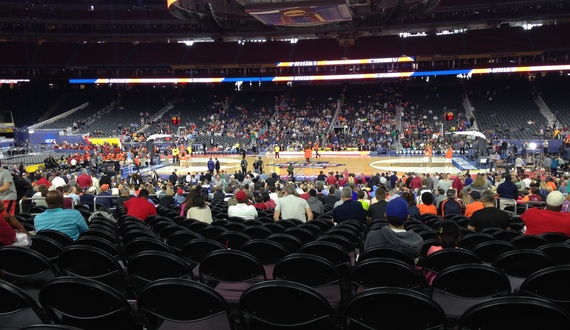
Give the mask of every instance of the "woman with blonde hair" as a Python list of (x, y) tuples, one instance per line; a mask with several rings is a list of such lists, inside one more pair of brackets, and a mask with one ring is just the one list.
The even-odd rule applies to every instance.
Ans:
[(471, 184), (464, 188), (468, 191), (470, 192), (475, 190), (481, 193), (486, 190), (487, 190), (492, 186), (490, 182), (486, 179), (485, 175), (484, 175), (480, 173), (475, 176), (475, 178)]

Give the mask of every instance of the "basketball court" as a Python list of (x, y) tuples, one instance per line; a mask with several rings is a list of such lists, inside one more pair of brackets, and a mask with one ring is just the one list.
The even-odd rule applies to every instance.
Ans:
[[(358, 152), (351, 154), (337, 154), (330, 152), (324, 153), (321, 157), (315, 158), (313, 153), (310, 164), (306, 164), (303, 152), (281, 153), (280, 158), (275, 158), (273, 154), (266, 154), (255, 156), (249, 154), (246, 158), (248, 165), (248, 170), (253, 170), (253, 163), (261, 156), (263, 162), (264, 172), (269, 173), (273, 171), (280, 175), (287, 175), (287, 167), (292, 163), (296, 175), (308, 177), (317, 176), (322, 170), (326, 175), (330, 172), (341, 172), (347, 169), (351, 173), (368, 175), (396, 171), (400, 177), (404, 173), (414, 172), (419, 173), (450, 173), (454, 175), (461, 171), (470, 170), (471, 174), (486, 171), (478, 169), (459, 157), (454, 157), (451, 165), (446, 164), (444, 156), (434, 156), (431, 164), (422, 164), (423, 156), (390, 156), (386, 155), (376, 156), (371, 156), (366, 152)], [(156, 167), (157, 172), (163, 176), (168, 176), (175, 170), (180, 174), (185, 174), (189, 172), (193, 174), (207, 171), (207, 165), (210, 155), (194, 155), (184, 163), (189, 166), (168, 165)], [(231, 174), (240, 169), (241, 155), (233, 155), (219, 154), (211, 155), (213, 159), (217, 157), (220, 162), (221, 169)]]

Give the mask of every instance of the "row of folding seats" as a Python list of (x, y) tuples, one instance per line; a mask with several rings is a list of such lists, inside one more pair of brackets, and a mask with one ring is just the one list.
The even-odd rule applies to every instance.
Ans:
[[(363, 290), (352, 297), (340, 311), (336, 311), (322, 294), (310, 287), (296, 282), (277, 280), (259, 282), (245, 288), (237, 303), (238, 318), (232, 317), (227, 300), (215, 289), (190, 279), (168, 278), (152, 281), (142, 289), (136, 300), (129, 302), (110, 286), (93, 279), (69, 276), (56, 278), (46, 283), (38, 293), (42, 308), (21, 289), (5, 281), (0, 281), (0, 292), (5, 300), (0, 317), (1, 325), (13, 328), (23, 328), (36, 324), (53, 322), (86, 329), (118, 328), (125, 329), (141, 329), (141, 322), (149, 329), (171, 328), (177, 326), (186, 329), (266, 329), (270, 327), (304, 329), (336, 329), (339, 323), (346, 329), (443, 329), (458, 325), (457, 329), (535, 329), (539, 328), (566, 329), (570, 326), (568, 298), (552, 291), (560, 291), (561, 286), (553, 280), (564, 282), (570, 273), (570, 266), (559, 266), (546, 269), (525, 282), (520, 295), (510, 296), (508, 291), (495, 283), (501, 276), (491, 276), (493, 267), (475, 266), (468, 268), (459, 267), (442, 274), (440, 281), (446, 283), (436, 287), (432, 297), (414, 290), (396, 287), (382, 287)], [(457, 284), (476, 279), (475, 286), (471, 281), (466, 291)], [(402, 317), (402, 313), (413, 307), (413, 317)], [(486, 279), (494, 280), (484, 286)], [(508, 281), (503, 281), (504, 286), (508, 289)], [(555, 296), (544, 300), (544, 295)]]
[[(136, 265), (146, 265), (151, 264), (159, 266), (157, 267), (152, 267), (163, 271), (169, 268), (159, 263), (159, 260), (168, 260), (168, 264), (178, 264), (178, 269), (177, 274), (185, 274), (183, 276), (194, 275), (194, 273), (190, 274), (190, 272), (185, 270), (184, 262), (180, 262), (179, 258), (173, 255), (171, 251), (167, 250), (159, 253), (151, 252), (148, 246), (143, 248), (144, 244), (138, 243), (144, 240), (145, 244), (151, 241), (155, 243), (160, 242), (158, 236), (154, 236), (147, 239), (136, 238), (132, 241), (139, 244), (138, 248), (129, 248), (128, 261), (129, 274), (133, 282), (135, 277), (141, 283), (132, 286), (138, 288), (136, 291), (140, 290), (146, 284), (145, 282), (151, 281), (161, 274), (157, 275), (156, 271), (148, 273), (147, 267), (143, 266), (136, 267)], [(197, 275), (203, 281), (217, 287), (220, 282), (218, 277), (227, 274), (227, 269), (221, 271), (216, 269), (215, 266), (222, 264), (228, 264), (237, 267), (247, 264), (243, 261), (248, 260), (250, 265), (254, 265), (257, 264), (257, 275), (263, 277), (259, 263), (255, 263), (255, 258), (249, 258), (246, 253), (235, 251), (237, 250), (227, 251), (223, 245), (218, 243), (217, 250), (221, 251), (214, 253), (211, 260), (218, 260), (216, 261), (206, 261), (206, 270), (198, 271)], [(334, 266), (333, 262), (320, 260), (322, 258), (303, 255), (290, 255), (285, 258), (282, 257), (278, 262), (280, 262), (283, 258), (283, 264), (290, 264), (294, 265), (300, 262), (306, 266), (296, 267), (290, 267), (288, 271), (283, 271), (284, 266), (277, 267), (277, 273), (281, 274), (279, 278), (283, 278), (301, 281), (306, 280), (305, 276), (301, 270), (312, 269), (318, 268), (320, 271), (314, 273), (321, 273), (327, 275), (328, 279), (335, 277), (330, 274), (336, 274), (341, 272), (339, 268), (343, 267), (335, 267), (337, 272), (331, 270), (330, 263)], [(161, 233), (171, 225), (169, 224), (165, 226), (163, 225), (166, 221), (163, 219), (150, 219), (149, 222), (152, 226), (152, 231), (147, 229), (149, 228), (138, 220), (128, 219), (124, 218), (121, 224), (121, 232), (125, 232), (124, 236), (129, 237), (129, 230), (150, 233), (156, 235), (155, 228), (160, 229), (162, 226)], [(362, 272), (361, 269), (367, 269), (363, 266), (373, 267), (372, 269), (378, 270), (381, 264), (377, 259), (374, 263), (370, 261), (364, 264), (366, 252), (361, 257), (360, 261), (362, 261), (362, 268), (358, 268), (360, 264), (353, 271), (353, 278), (350, 279), (355, 283), (358, 283), (362, 287), (363, 280), (359, 280), (355, 273), (358, 274), (358, 272), (366, 274), (370, 274), (370, 270)], [(342, 301), (342, 294), (343, 292), (335, 282), (334, 284), (324, 287), (325, 291), (322, 293), (329, 293), (328, 297), (335, 307), (336, 311), (340, 305), (339, 295)], [(311, 246), (314, 254), (322, 254), (326, 256), (323, 252), (315, 252), (315, 246), (318, 246), (317, 242), (310, 242), (307, 246), (302, 248), (300, 252), (304, 253), (306, 252), (311, 253)], [(235, 289), (228, 285), (218, 288), (223, 292), (235, 295), (233, 302), (237, 300)], [(104, 224), (104, 219), (100, 221), (95, 221), (92, 225), (91, 231), (94, 229), (102, 229), (96, 227), (102, 227), (106, 225), (113, 226), (108, 224)], [(239, 262), (220, 262), (223, 258), (228, 257), (228, 254), (237, 259), (241, 258)], [(208, 240), (197, 240), (186, 243), (190, 246), (194, 246), (199, 243), (204, 243)], [(188, 248), (187, 250), (192, 252), (195, 254), (199, 254), (199, 248)], [(263, 273), (270, 273), (266, 267), (268, 265), (262, 265), (263, 269)], [(155, 246), (160, 246), (166, 249), (169, 247), (165, 244), (155, 244)], [(349, 262), (345, 256), (344, 261), (345, 266)], [(214, 270), (208, 268), (208, 265), (214, 266)], [(316, 282), (316, 276), (309, 279)], [(145, 261), (139, 261), (141, 260), (145, 260), (145, 258), (152, 258)], [(80, 250), (76, 248), (75, 249), (69, 248), (69, 250)], [(276, 265), (271, 273), (274, 274)], [(261, 242), (253, 242), (259, 244), (265, 240), (261, 240)], [(325, 272), (324, 269), (329, 269), (329, 272)], [(98, 264), (92, 262), (87, 264)], [(132, 242), (127, 242), (126, 245), (128, 245)], [(78, 259), (89, 260), (84, 258), (80, 258)], [(307, 283), (309, 284), (313, 284), (318, 282)], [(342, 251), (345, 255), (346, 255), (346, 251)], [(314, 265), (308, 267), (305, 265)], [(273, 244), (277, 246), (281, 244)], [(441, 251), (447, 253), (449, 251)], [(330, 294), (332, 293), (336, 293), (336, 295)], [(256, 245), (252, 243), (251, 246)], [(332, 287), (334, 290), (330, 291)], [(319, 223), (318, 221), (313, 224)], [(196, 261), (200, 261), (198, 258)], [(148, 260), (154, 260), (149, 262)], [(357, 290), (355, 287), (355, 293)]]

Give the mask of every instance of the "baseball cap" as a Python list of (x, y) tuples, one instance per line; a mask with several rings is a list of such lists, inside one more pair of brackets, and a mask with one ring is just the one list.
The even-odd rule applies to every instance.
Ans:
[(549, 193), (546, 199), (546, 204), (554, 207), (562, 205), (565, 199), (564, 195), (559, 191), (553, 191)]
[(101, 186), (101, 190), (106, 191), (109, 189), (109, 185), (108, 184), (104, 184), (102, 185)]
[(385, 214), (387, 218), (392, 217), (396, 217), (402, 220), (403, 223), (409, 215), (409, 209), (408, 203), (405, 199), (401, 197), (397, 197), (387, 203)]
[(97, 191), (98, 190), (94, 187), (92, 186), (88, 188), (87, 191), (88, 193), (92, 193)]
[(481, 195), (479, 191), (472, 190), (470, 194), (473, 199), (480, 199), (481, 197)]
[(182, 189), (178, 189), (177, 192), (179, 195), (183, 195), (184, 191)]
[(237, 192), (235, 196), (237, 201), (239, 202), (243, 202), (247, 201), (247, 194), (243, 191), (241, 190)]
[(456, 196), (456, 191), (452, 189), (448, 189), (450, 190), (447, 190), (446, 194), (447, 198), (452, 198)]

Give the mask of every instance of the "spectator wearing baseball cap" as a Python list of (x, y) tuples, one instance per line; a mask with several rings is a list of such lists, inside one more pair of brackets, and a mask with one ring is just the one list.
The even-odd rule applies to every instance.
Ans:
[[(107, 208), (111, 208), (114, 206), (113, 199), (115, 198), (106, 197), (108, 196), (112, 196), (109, 190), (110, 190), (109, 184), (102, 184), (100, 187), (100, 191), (98, 195), (97, 196), (96, 203), (102, 205)], [(104, 196), (105, 197), (100, 197), (100, 196)]]
[(471, 217), (474, 212), (484, 208), (484, 206), (482, 202), (481, 201), (481, 194), (480, 192), (476, 190), (472, 190), (469, 195), (470, 195), (472, 202), (467, 205), (466, 204), (465, 215), (467, 217)]
[(184, 194), (184, 190), (180, 188), (176, 190), (176, 195), (173, 197), (177, 204), (177, 205), (181, 205), (186, 201), (186, 197), (182, 194)]
[(419, 257), (421, 251), (423, 246), (423, 241), (422, 237), (412, 231), (406, 231), (404, 227), (405, 223), (409, 218), (408, 202), (404, 198), (398, 197), (389, 202), (386, 207), (385, 216), (390, 225), (383, 227), (379, 230), (370, 231), (364, 243), (364, 251), (376, 247), (382, 247), (386, 246), (393, 247), (399, 247), (415, 259)]
[(237, 200), (237, 204), (228, 207), (228, 217), (237, 217), (242, 218), (245, 220), (253, 220), (258, 217), (258, 213), (253, 205), (248, 205), (248, 200), (246, 192), (242, 190), (238, 190), (235, 195), (235, 199)]
[(570, 213), (562, 212), (561, 211), (565, 198), (561, 192), (557, 191), (551, 191), (546, 198), (546, 206), (544, 209), (536, 208), (530, 208), (521, 215), (521, 218), (525, 223), (526, 228), (525, 235), (536, 235), (548, 232), (562, 233), (570, 238)]
[(439, 205), (438, 210), (438, 216), (444, 217), (447, 215), (452, 215), (454, 214), (459, 215), (463, 215), (463, 206), (461, 202), (456, 198), (456, 191), (453, 189), (448, 189), (446, 193), (447, 199), (442, 201)]

